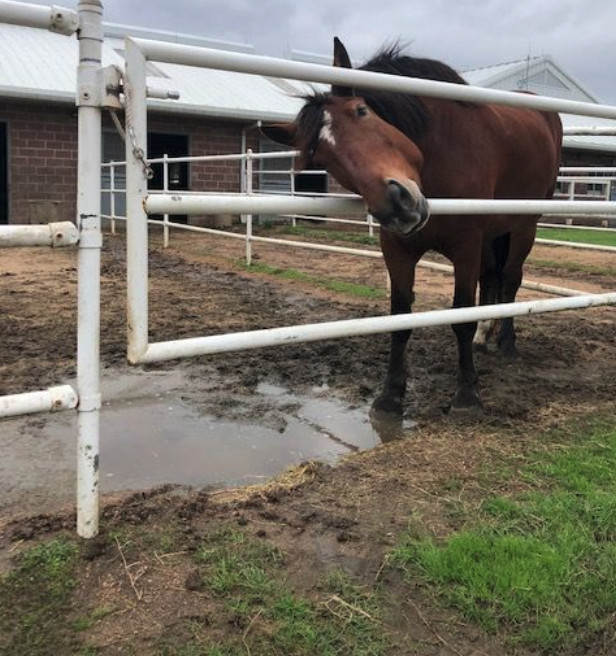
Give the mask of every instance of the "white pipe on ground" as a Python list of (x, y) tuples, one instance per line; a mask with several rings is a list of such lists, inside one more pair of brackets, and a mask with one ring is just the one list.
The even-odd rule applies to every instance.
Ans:
[(55, 222), (53, 223), (38, 225), (8, 225), (0, 226), (0, 248), (17, 247), (38, 247), (42, 246), (52, 247), (67, 246), (77, 244), (79, 240), (79, 233), (75, 225), (71, 222)]
[(68, 385), (51, 387), (46, 390), (31, 392), (0, 397), (0, 418), (36, 413), (52, 412), (70, 409), (74, 409), (77, 405), (78, 401), (78, 396), (74, 389)]

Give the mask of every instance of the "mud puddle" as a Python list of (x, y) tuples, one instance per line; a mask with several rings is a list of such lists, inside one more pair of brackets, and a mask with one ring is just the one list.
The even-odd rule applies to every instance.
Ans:
[[(371, 424), (367, 405), (352, 407), (334, 396), (327, 386), (315, 387), (302, 394), (294, 393), (278, 385), (261, 382), (253, 392), (239, 397), (243, 407), (241, 417), (208, 414), (208, 390), (186, 392), (195, 386), (184, 371), (118, 371), (110, 369), (103, 373), (103, 407), (101, 413), (100, 436), (101, 490), (105, 492), (141, 489), (167, 483), (184, 484), (198, 487), (243, 485), (266, 480), (287, 467), (306, 460), (317, 459), (330, 463), (349, 453), (371, 448), (382, 441)], [(51, 508), (55, 505), (72, 500), (75, 492), (76, 426), (75, 412), (4, 420), (0, 426), (0, 512)]]

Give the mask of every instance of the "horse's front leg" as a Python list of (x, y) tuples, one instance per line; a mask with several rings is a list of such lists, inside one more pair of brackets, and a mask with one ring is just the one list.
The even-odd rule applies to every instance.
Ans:
[[(412, 332), (410, 329), (391, 333), (391, 345), (387, 372), (381, 393), (374, 401), (372, 408), (375, 412), (401, 416), (403, 411), (403, 401), (406, 389), (407, 376), (406, 357), (406, 348)], [(415, 269), (415, 261), (409, 260), (407, 255), (395, 263), (387, 262), (391, 283), (391, 315), (410, 313), (414, 298), (413, 289)]]
[[(451, 406), (452, 410), (457, 410), (478, 408), (482, 406), (478, 391), (478, 377), (473, 358), (473, 339), (478, 326), (476, 322), (452, 325), (458, 343), (459, 361), (459, 368), (456, 392)], [(455, 277), (455, 287), (453, 307), (457, 308), (474, 306), (479, 270), (479, 263), (470, 259), (460, 263), (454, 261)]]

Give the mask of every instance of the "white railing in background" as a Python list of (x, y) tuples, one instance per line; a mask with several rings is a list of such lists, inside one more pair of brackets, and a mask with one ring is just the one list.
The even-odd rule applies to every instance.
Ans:
[[(172, 193), (169, 187), (169, 165), (176, 163), (208, 163), (226, 161), (239, 161), (247, 164), (241, 170), (244, 193), (288, 196), (289, 192), (264, 191), (259, 188), (253, 190), (253, 177), (258, 176), (260, 181), (269, 175), (290, 177), (288, 184), (291, 196), (302, 196), (328, 198), (359, 198), (352, 194), (327, 193), (319, 194), (308, 194), (296, 191), (294, 183), (296, 173), (291, 162), (299, 151), (287, 151), (256, 153), (251, 152), (223, 155), (212, 155), (170, 158), (166, 155), (148, 160), (149, 164), (163, 164), (163, 190), (148, 190), (151, 195)], [(594, 183), (607, 185), (608, 190), (602, 198), (591, 197), (600, 200), (608, 200), (610, 184), (616, 176), (605, 177), (604, 173), (613, 173), (616, 169), (609, 168), (583, 168), (584, 176), (570, 177), (568, 167), (560, 169), (567, 174), (558, 176), (558, 180), (570, 185), (569, 199), (573, 200), (574, 183), (590, 181)], [(369, 236), (373, 238), (375, 228), (379, 227), (370, 214), (365, 214), (365, 220), (343, 218), (328, 216), (295, 213), (280, 215), (290, 217), (294, 227), (297, 219), (316, 219), (323, 222), (354, 225), (360, 230), (367, 227)], [(103, 194), (109, 194), (110, 214), (104, 214), (103, 218), (111, 220), (111, 231), (115, 233), (115, 221), (127, 217), (115, 213), (115, 197), (118, 192), (115, 174), (116, 169), (125, 167), (125, 162), (111, 162), (102, 164), (103, 169), (110, 169), (109, 189), (103, 189)], [(170, 221), (168, 213), (163, 213), (163, 247), (169, 246), (169, 232), (171, 228), (214, 234), (239, 239), (238, 234), (218, 229), (190, 226)], [(535, 242), (558, 246), (570, 246), (574, 248), (612, 252), (616, 252), (616, 247), (558, 240), (550, 240), (539, 238)], [(266, 239), (253, 237), (253, 214), (244, 214), (246, 249), (246, 262), (250, 266), (252, 258), (251, 242)], [(289, 168), (253, 170), (253, 163), (257, 161), (288, 158), (290, 162)], [(293, 242), (287, 239), (266, 238), (272, 243), (279, 243), (285, 245), (301, 245), (306, 248), (319, 249), (319, 244), (308, 245), (307, 241)], [(572, 224), (573, 218), (567, 218), (567, 224), (540, 223), (541, 228), (581, 228)], [(605, 212), (593, 207), (593, 214), (579, 213), (585, 218), (605, 220)], [(182, 191), (183, 195), (202, 195), (208, 192)], [(302, 174), (326, 175), (326, 171), (309, 171)], [(616, 228), (594, 228), (590, 229), (616, 232)], [(323, 250), (335, 252), (338, 247), (329, 247)], [(252, 173), (248, 175), (247, 170), (249, 160)], [(160, 225), (159, 221), (149, 221), (154, 225)], [(578, 198), (589, 198), (579, 193)], [(337, 252), (348, 253), (348, 249)], [(601, 175), (591, 175), (595, 171)]]

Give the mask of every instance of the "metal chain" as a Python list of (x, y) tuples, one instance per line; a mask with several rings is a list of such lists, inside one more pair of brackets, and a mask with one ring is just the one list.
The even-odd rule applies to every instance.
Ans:
[(138, 145), (132, 123), (132, 117), (130, 107), (130, 91), (123, 71), (120, 71), (123, 81), (123, 92), (125, 97), (124, 108), (126, 129), (123, 128), (115, 110), (110, 109), (111, 117), (118, 132), (124, 141), (129, 138), (131, 143), (133, 156), (142, 163), (145, 176), (148, 180), (152, 179), (154, 175), (154, 171), (145, 157), (145, 150)]

